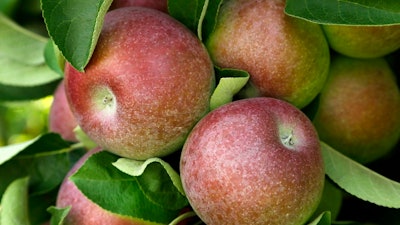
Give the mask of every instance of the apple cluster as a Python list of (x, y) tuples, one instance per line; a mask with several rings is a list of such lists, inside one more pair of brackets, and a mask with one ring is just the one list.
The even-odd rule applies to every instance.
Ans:
[[(184, 190), (192, 209), (203, 222), (210, 225), (231, 224), (304, 224), (311, 219), (321, 201), (326, 179), (320, 144), (321, 140), (360, 163), (368, 163), (390, 154), (400, 137), (400, 94), (395, 75), (385, 57), (400, 48), (400, 26), (368, 27), (321, 25), (289, 16), (284, 13), (285, 0), (227, 0), (221, 5), (215, 28), (206, 40), (201, 40), (189, 29), (168, 14), (167, 1), (119, 1), (115, 0), (107, 13), (95, 50), (84, 72), (80, 72), (67, 62), (65, 66), (65, 78), (55, 93), (49, 121), (50, 129), (70, 141), (78, 141), (72, 131), (78, 126), (98, 147), (88, 152), (72, 169), (65, 179), (59, 191), (57, 207), (73, 206), (65, 221), (69, 225), (108, 224), (156, 224), (149, 221), (123, 217), (108, 212), (86, 198), (68, 177), (76, 171), (91, 154), (105, 150), (124, 158), (144, 160), (154, 157), (164, 157), (180, 151), (179, 172)], [(249, 81), (234, 97), (233, 101), (211, 111), (210, 100), (218, 81), (215, 75), (215, 67), (237, 69), (249, 72)], [(311, 106), (315, 114), (306, 113)]]

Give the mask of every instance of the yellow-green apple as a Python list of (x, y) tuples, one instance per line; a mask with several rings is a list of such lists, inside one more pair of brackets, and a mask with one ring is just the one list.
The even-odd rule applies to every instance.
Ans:
[(209, 110), (210, 97), (214, 87), (214, 71), (212, 62), (205, 47), (197, 37), (182, 24), (167, 14), (154, 9), (139, 7), (124, 7), (110, 11), (106, 14), (104, 24), (95, 50), (91, 59), (84, 72), (79, 72), (68, 63), (65, 69), (66, 93), (73, 112), (82, 130), (95, 142), (103, 148), (121, 156), (141, 160), (158, 156), (165, 156), (181, 148), (190, 130)]
[(103, 150), (100, 148), (96, 148), (89, 151), (79, 159), (67, 174), (58, 191), (56, 202), (56, 206), (60, 208), (71, 207), (64, 221), (64, 225), (96, 225), (100, 224), (119, 225), (155, 225), (158, 223), (153, 223), (149, 221), (146, 221), (135, 218), (122, 216), (117, 214), (115, 214), (100, 207), (85, 196), (69, 178), (79, 169), (90, 156)]
[(261, 224), (278, 225), (301, 224), (307, 221), (318, 205), (322, 194), (324, 181), (324, 166), (318, 136), (311, 122), (305, 114), (291, 104), (279, 99), (264, 97), (257, 97), (233, 101), (212, 111), (200, 120), (188, 137), (181, 154), (180, 165), (180, 172), (184, 190), (193, 209), (204, 222), (209, 225), (237, 224), (244, 225), (249, 224), (254, 225)]
[(48, 120), (49, 131), (59, 133), (63, 139), (74, 142), (78, 140), (75, 136), (74, 130), (78, 125), (76, 120), (71, 110), (66, 96), (65, 89), (64, 80), (62, 80), (57, 87), (54, 93), (53, 97), (53, 101), (50, 108), (49, 115), (49, 122)]
[(285, 0), (259, 0), (255, 1), (237, 0), (224, 1), (221, 6), (214, 31), (210, 35), (206, 40), (206, 45), (215, 64), (220, 67), (241, 69), (250, 73), (250, 83), (242, 92), (241, 97), (267, 96), (285, 100), (302, 109), (315, 98), (322, 88), (328, 73), (330, 58), (330, 51), (322, 30), (318, 24), (287, 16), (284, 12)]
[(123, 7), (138, 6), (151, 8), (159, 10), (163, 12), (168, 13), (167, 0), (113, 0), (113, 1), (110, 7), (110, 10)]
[(372, 58), (381, 57), (393, 52), (400, 48), (400, 25), (380, 26), (360, 26), (338, 25), (322, 25), (324, 31), (329, 44), (332, 49), (339, 53), (350, 57), (361, 58)]
[(396, 82), (396, 78), (388, 64), (384, 58), (362, 59), (351, 58), (341, 55), (337, 55), (333, 59), (329, 76), (326, 84), (320, 95), (319, 105), (313, 121), (321, 139), (337, 150), (354, 159), (362, 163), (369, 163), (389, 153), (399, 140), (400, 134), (400, 92)]

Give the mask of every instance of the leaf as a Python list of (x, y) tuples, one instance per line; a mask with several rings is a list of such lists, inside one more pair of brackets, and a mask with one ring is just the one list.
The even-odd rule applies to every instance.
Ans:
[(361, 199), (375, 204), (381, 206), (392, 208), (400, 208), (400, 183), (391, 180), (377, 173), (349, 158), (335, 150), (323, 142), (321, 144), (326, 174), (336, 183), (347, 192)]
[(220, 69), (216, 68), (217, 72), (217, 76), (219, 77), (219, 82), (214, 91), (211, 97), (210, 102), (210, 110), (216, 109), (216, 108), (232, 101), (235, 94), (236, 94), (246, 85), (248, 81), (250, 76), (247, 72), (241, 70), (231, 69)]
[(79, 0), (41, 0), (43, 15), (47, 29), (49, 34), (68, 62), (79, 71), (83, 71), (89, 61), (97, 43), (104, 20), (105, 15), (113, 0), (87, 0), (83, 1)]
[[(102, 151), (93, 155), (87, 159), (80, 169), (70, 178), (82, 192), (86, 196), (101, 207), (109, 211), (117, 214), (139, 219), (165, 224), (174, 219), (179, 214), (180, 209), (171, 210), (168, 205), (175, 201), (167, 202), (164, 206), (154, 202), (148, 198), (148, 193), (153, 191), (161, 193), (166, 190), (169, 191), (171, 187), (175, 188), (171, 182), (167, 183), (165, 181), (166, 172), (152, 166), (159, 165), (151, 163), (152, 169), (146, 169), (144, 173), (139, 177), (130, 176), (116, 168), (112, 163), (117, 161), (119, 157), (106, 151)], [(169, 197), (164, 198), (162, 194), (159, 197), (158, 202), (164, 201), (170, 201)], [(189, 203), (185, 202), (180, 208), (184, 207)], [(148, 190), (143, 190), (144, 187)], [(147, 182), (147, 184), (141, 185)]]
[[(113, 165), (123, 172), (138, 178), (138, 181), (149, 199), (162, 206), (164, 205), (170, 209), (181, 209), (187, 202), (179, 174), (166, 162), (159, 158), (152, 158), (142, 161), (124, 158), (119, 158)], [(174, 185), (166, 185), (170, 182)], [(149, 165), (154, 164), (156, 165)]]
[(57, 47), (52, 40), (49, 40), (46, 45), (45, 48), (44, 55), (46, 64), (55, 72), (61, 75), (62, 76), (64, 76), (64, 68), (65, 60), (61, 53)]
[(202, 19), (202, 23), (200, 29), (200, 34), (201, 40), (207, 40), (208, 36), (214, 31), (219, 11), (220, 7), (223, 2), (223, 0), (214, 0), (212, 1), (208, 1), (208, 5), (204, 13), (204, 18)]
[(33, 195), (44, 193), (54, 189), (61, 183), (69, 169), (82, 154), (84, 150), (72, 146), (71, 143), (65, 142), (58, 134), (48, 133), (39, 136), (29, 141), (20, 144), (0, 147), (0, 158), (1, 162), (0, 167), (0, 196), (2, 195), (6, 187), (15, 179), (27, 176), (30, 176), (30, 190)]
[(54, 206), (52, 206), (47, 209), (47, 210), (52, 216), (50, 221), (50, 225), (62, 225), (64, 222), (64, 220), (68, 214), (71, 208), (71, 206), (63, 208), (59, 208)]
[(191, 1), (183, 0), (168, 0), (168, 10), (170, 15), (182, 23), (191, 30), (199, 35), (199, 30), (201, 26), (201, 22), (199, 22), (203, 17), (208, 4), (208, 0), (195, 0)]
[(400, 1), (396, 0), (387, 0), (383, 1), (369, 0), (326, 0), (322, 1), (318, 0), (306, 0), (302, 1), (292, 0), (287, 0), (286, 3), (285, 11), (288, 15), (304, 19), (313, 22), (324, 24), (360, 25), (389, 25), (400, 24)]
[(321, 213), (318, 217), (308, 224), (309, 225), (330, 225), (331, 223), (331, 213), (328, 211)]
[(26, 177), (15, 180), (11, 183), (7, 188), (3, 196), (1, 201), (0, 216), (0, 224), (5, 225), (30, 225), (28, 211), (28, 187), (29, 179)]
[(46, 43), (48, 39), (40, 36), (21, 27), (0, 13), (0, 41), (0, 68), (0, 100), (23, 100), (34, 99), (47, 96), (52, 93), (56, 86), (56, 84), (62, 77), (53, 71), (46, 65), (43, 54)]

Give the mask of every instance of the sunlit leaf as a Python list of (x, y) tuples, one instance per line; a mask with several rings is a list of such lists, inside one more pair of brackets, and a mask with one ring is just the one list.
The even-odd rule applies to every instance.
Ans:
[(30, 225), (28, 211), (28, 189), (29, 179), (26, 177), (15, 180), (11, 183), (7, 188), (1, 200), (0, 217), (0, 225)]
[(62, 225), (66, 216), (67, 216), (71, 208), (71, 206), (63, 208), (59, 208), (54, 206), (50, 206), (47, 211), (52, 215), (50, 222), (50, 225)]
[(323, 142), (321, 142), (322, 150), (325, 166), (326, 174), (336, 183), (347, 192), (361, 199), (381, 206), (393, 208), (400, 208), (400, 183), (396, 182), (385, 177), (358, 163), (335, 150)]

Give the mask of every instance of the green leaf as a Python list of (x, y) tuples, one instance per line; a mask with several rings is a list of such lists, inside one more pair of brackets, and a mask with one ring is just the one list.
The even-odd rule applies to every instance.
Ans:
[(62, 76), (64, 76), (64, 70), (65, 60), (61, 53), (57, 47), (52, 40), (49, 40), (46, 45), (44, 55), (46, 64), (55, 72), (61, 75)]
[(43, 53), (48, 39), (40, 36), (21, 27), (0, 13), (0, 41), (0, 68), (0, 100), (21, 100), (34, 99), (46, 96), (52, 93), (57, 83), (62, 77), (53, 71), (46, 65)]
[[(178, 216), (180, 209), (171, 210), (168, 205), (175, 201), (169, 202), (161, 206), (158, 202), (172, 200), (167, 196), (159, 195), (159, 199), (157, 203), (148, 198), (148, 193), (153, 192), (163, 193), (163, 191), (169, 191), (171, 187), (175, 188), (171, 181), (167, 182), (164, 176), (169, 177), (166, 172), (157, 168), (158, 164), (150, 163), (150, 169), (146, 169), (142, 175), (138, 177), (131, 176), (121, 171), (111, 164), (117, 161), (119, 157), (106, 151), (102, 151), (91, 156), (87, 160), (77, 172), (70, 178), (82, 192), (86, 196), (101, 207), (107, 210), (117, 214), (139, 219), (149, 221), (165, 224), (171, 221)], [(181, 208), (187, 205), (186, 201)]]
[(369, 0), (326, 0), (322, 1), (318, 0), (307, 0), (303, 1), (291, 0), (287, 0), (286, 5), (285, 12), (289, 15), (310, 21), (322, 24), (332, 24), (355, 25), (387, 25), (400, 24), (400, 1), (396, 0), (387, 0), (383, 1)]
[(168, 10), (170, 15), (182, 23), (191, 30), (196, 33), (201, 37), (200, 32), (201, 34), (201, 24), (200, 20), (204, 17), (205, 10), (207, 9), (208, 4), (208, 0), (196, 0), (192, 1), (182, 0), (168, 0)]
[(321, 144), (326, 174), (336, 183), (347, 192), (361, 199), (375, 204), (381, 206), (393, 208), (400, 208), (400, 183), (391, 180), (377, 173), (349, 158), (335, 150), (323, 142)]
[(28, 176), (30, 177), (30, 190), (32, 194), (38, 194), (45, 193), (55, 188), (60, 184), (71, 167), (79, 157), (83, 154), (84, 150), (76, 148), (69, 143), (64, 141), (58, 134), (53, 133), (49, 133), (37, 137), (29, 141), (19, 144), (0, 147), (0, 158), (1, 162), (0, 167), (0, 197), (9, 183), (18, 178)]
[(214, 0), (212, 1), (208, 1), (208, 5), (203, 14), (204, 14), (204, 18), (202, 19), (202, 23), (200, 27), (200, 32), (199, 38), (200, 36), (201, 40), (206, 40), (208, 37), (210, 33), (212, 33), (215, 27), (220, 7), (223, 2), (223, 0)]
[(68, 62), (79, 71), (83, 71), (90, 59), (95, 48), (104, 21), (104, 17), (113, 0), (41, 0), (43, 15), (49, 35), (60, 50)]
[(328, 211), (321, 213), (318, 217), (308, 224), (309, 225), (330, 225), (331, 223), (331, 213)]
[[(179, 174), (166, 162), (159, 158), (152, 158), (142, 161), (124, 158), (119, 158), (113, 165), (123, 172), (138, 178), (140, 185), (148, 198), (152, 201), (162, 206), (168, 207), (170, 210), (180, 209), (188, 203), (184, 192)], [(172, 185), (168, 184), (172, 181)]]
[(246, 85), (248, 81), (250, 76), (247, 72), (241, 70), (231, 69), (220, 69), (216, 68), (216, 75), (219, 79), (218, 85), (216, 87), (211, 97), (210, 102), (210, 110), (216, 109), (216, 108), (232, 101), (234, 96)]
[(47, 210), (52, 216), (50, 221), (50, 225), (62, 225), (71, 208), (71, 206), (63, 208), (59, 208), (54, 206), (52, 206), (47, 209)]
[(8, 186), (3, 196), (1, 201), (0, 216), (0, 224), (5, 225), (30, 225), (28, 211), (28, 188), (29, 180), (26, 176), (25, 178), (21, 178), (14, 181)]

